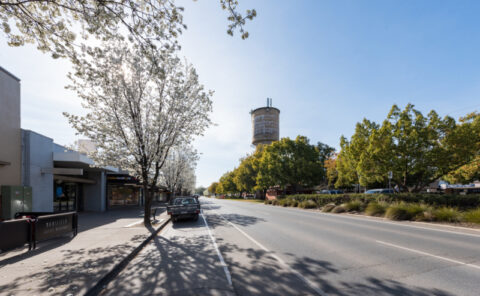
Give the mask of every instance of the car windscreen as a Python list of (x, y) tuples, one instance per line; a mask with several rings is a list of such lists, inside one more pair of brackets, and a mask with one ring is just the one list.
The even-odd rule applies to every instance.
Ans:
[(173, 204), (176, 205), (182, 205), (197, 204), (197, 201), (195, 199), (191, 198), (178, 198), (174, 200)]
[(182, 204), (197, 204), (197, 201), (193, 198), (186, 198), (188, 199), (183, 199), (182, 202)]

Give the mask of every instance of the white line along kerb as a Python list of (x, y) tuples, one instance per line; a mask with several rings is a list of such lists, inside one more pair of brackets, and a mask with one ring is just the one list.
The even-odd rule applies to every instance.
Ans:
[(453, 263), (461, 265), (468, 266), (473, 268), (480, 269), (480, 266), (478, 265), (468, 263), (459, 261), (457, 260), (439, 256), (421, 251), (401, 246), (377, 240), (377, 243), (396, 248), (415, 253), (435, 258)]
[(222, 267), (223, 267), (227, 280), (229, 285), (232, 286), (231, 274), (230, 273), (228, 269), (228, 267), (224, 260), (224, 259), (219, 250), (218, 246), (214, 237), (212, 234), (208, 224), (203, 214), (203, 210), (201, 215), (204, 222), (207, 228), (208, 233), (211, 239)]
[[(312, 289), (318, 294), (322, 296), (326, 296), (327, 294), (321, 290), (310, 281), (288, 265), (285, 261), (276, 255), (274, 254), (270, 254), (271, 258), (272, 257), (287, 268), (289, 270), (293, 273), (301, 280), (304, 282)], [(219, 215), (219, 216), (241, 233), (251, 241), (259, 247), (266, 252), (272, 253), (267, 248), (257, 241), (234, 224), (221, 215)]]

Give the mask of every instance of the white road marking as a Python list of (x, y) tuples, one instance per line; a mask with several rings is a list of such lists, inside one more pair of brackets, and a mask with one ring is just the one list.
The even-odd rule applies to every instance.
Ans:
[(453, 259), (445, 257), (439, 256), (425, 252), (405, 247), (377, 240), (377, 243), (396, 248), (415, 253), (427, 256), (450, 262), (461, 265), (468, 266), (473, 268), (480, 269), (480, 266), (474, 264), (463, 262)]
[[(274, 254), (270, 254), (271, 258), (272, 257), (298, 277), (298, 278), (304, 282), (312, 289), (318, 294), (322, 296), (326, 296), (327, 294), (320, 289), (309, 280), (303, 276), (298, 272), (292, 268), (282, 259), (276, 255)], [(259, 247), (266, 252), (267, 252), (271, 253), (269, 249), (268, 249), (249, 235), (242, 230), (234, 224), (221, 215), (219, 216), (226, 221), (251, 241)]]
[(212, 241), (212, 242), (217, 254), (222, 267), (223, 267), (227, 280), (229, 285), (232, 286), (231, 274), (230, 273), (228, 269), (228, 267), (224, 260), (223, 256), (221, 254), (215, 239), (212, 234), (207, 222), (203, 214), (203, 210), (201, 215), (204, 222), (207, 228), (208, 232), (209, 235)]
[[(144, 220), (142, 219), (140, 220), (139, 220), (135, 222), (129, 224), (125, 226), (123, 226), (123, 228), (127, 228), (132, 227), (136, 225), (138, 225), (142, 223), (143, 223)], [(159, 223), (165, 220), (163, 219), (162, 218), (159, 222)]]

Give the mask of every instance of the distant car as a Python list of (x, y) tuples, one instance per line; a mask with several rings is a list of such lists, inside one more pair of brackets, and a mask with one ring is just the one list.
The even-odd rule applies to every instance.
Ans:
[(372, 190), (368, 190), (364, 193), (367, 194), (393, 194), (394, 192), (394, 190), (392, 189), (370, 189)]
[(321, 193), (319, 194), (341, 194), (344, 192), (340, 190), (323, 190), (319, 192)]

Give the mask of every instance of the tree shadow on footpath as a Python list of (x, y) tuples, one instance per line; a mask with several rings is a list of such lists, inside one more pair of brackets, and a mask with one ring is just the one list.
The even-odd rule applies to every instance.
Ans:
[(193, 237), (176, 236), (170, 239), (159, 236), (155, 237), (152, 244), (142, 251), (116, 279), (108, 286), (102, 295), (229, 295), (233, 295), (233, 291), (228, 284), (222, 267), (208, 235), (201, 235)]
[[(32, 268), (26, 265), (24, 274), (12, 280), (7, 284), (0, 285), (0, 294), (6, 293), (14, 295), (34, 294), (41, 295), (65, 295), (69, 294), (76, 295), (84, 294), (89, 288), (95, 285), (98, 280), (112, 269), (114, 263), (118, 263), (122, 259), (128, 255), (136, 246), (146, 239), (148, 235), (136, 235), (127, 243), (102, 248), (70, 250), (61, 250), (58, 255), (61, 259), (55, 258), (56, 264), (51, 264), (46, 259), (41, 263), (42, 267), (41, 271), (32, 271)], [(7, 271), (3, 269), (2, 273)], [(34, 269), (38, 270), (38, 266)]]

